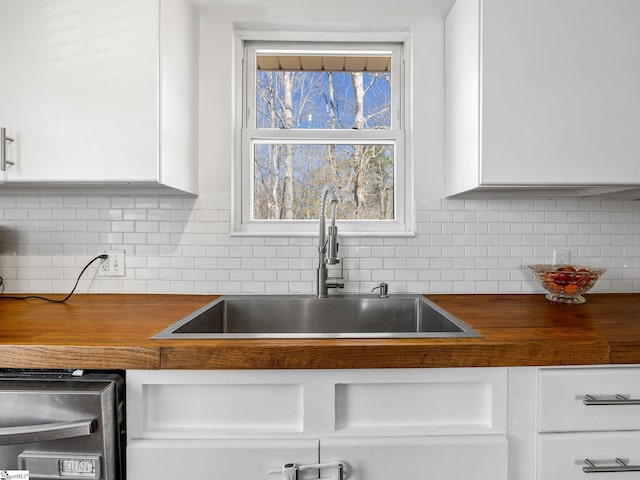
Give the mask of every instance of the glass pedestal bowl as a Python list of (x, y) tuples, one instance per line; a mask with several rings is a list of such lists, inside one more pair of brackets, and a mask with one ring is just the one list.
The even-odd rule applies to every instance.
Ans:
[(533, 271), (537, 279), (547, 292), (545, 298), (551, 301), (569, 304), (581, 304), (587, 302), (582, 295), (593, 287), (600, 276), (606, 272), (606, 269), (602, 268), (574, 265), (564, 265), (537, 264), (529, 266)]

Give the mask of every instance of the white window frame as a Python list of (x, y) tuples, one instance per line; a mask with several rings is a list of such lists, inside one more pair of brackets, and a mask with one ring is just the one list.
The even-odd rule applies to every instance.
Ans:
[(393, 143), (395, 159), (394, 172), (394, 220), (338, 220), (339, 233), (343, 236), (414, 236), (412, 164), (409, 143), (410, 94), (407, 55), (409, 48), (409, 35), (403, 32), (350, 33), (322, 32), (297, 32), (237, 30), (235, 42), (235, 112), (234, 146), (232, 172), (231, 234), (251, 236), (310, 236), (318, 234), (318, 219), (304, 220), (253, 220), (252, 215), (253, 175), (253, 140), (281, 142), (320, 144), (330, 142), (356, 143), (352, 130), (276, 130), (255, 128), (255, 75), (248, 74), (255, 71), (255, 52), (265, 53), (285, 42), (304, 53), (314, 49), (326, 49), (329, 44), (347, 46), (348, 52), (389, 51), (392, 55), (392, 124), (390, 130), (358, 130), (358, 139), (367, 143)]

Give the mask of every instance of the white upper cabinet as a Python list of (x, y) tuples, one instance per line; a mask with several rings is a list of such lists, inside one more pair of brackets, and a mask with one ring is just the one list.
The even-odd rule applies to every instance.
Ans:
[(198, 13), (187, 0), (121, 0), (99, 1), (1, 0), (0, 37), (3, 49), (0, 83), (0, 126), (13, 141), (6, 141), (6, 165), (0, 176), (0, 182), (17, 185), (115, 185), (164, 186), (192, 193), (197, 191), (197, 99)]
[(446, 194), (453, 195), (476, 190), (558, 187), (575, 188), (605, 186), (621, 188), (640, 186), (640, 18), (640, 2), (636, 0), (457, 0), (446, 20)]

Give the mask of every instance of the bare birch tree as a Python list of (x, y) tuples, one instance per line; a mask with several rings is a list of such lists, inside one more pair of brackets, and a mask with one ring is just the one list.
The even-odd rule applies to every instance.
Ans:
[[(364, 194), (361, 179), (361, 175), (365, 159), (365, 145), (356, 144), (352, 167), (351, 184), (352, 197), (355, 204), (355, 214), (357, 217), (363, 205)], [(354, 129), (363, 129), (365, 125), (364, 106), (364, 93), (363, 76), (362, 72), (351, 72), (351, 76), (354, 93), (355, 104), (354, 107), (355, 112), (354, 119)]]
[[(318, 143), (313, 141), (307, 142), (256, 142), (254, 156), (254, 218), (273, 219), (305, 219), (317, 217), (322, 189), (328, 182), (335, 185), (346, 194), (338, 209), (338, 218), (386, 219), (393, 215), (394, 180), (393, 145), (368, 143), (351, 141)], [(279, 129), (344, 129), (363, 130), (373, 128), (388, 128), (388, 75), (362, 72), (345, 72), (271, 71), (261, 73), (257, 82), (258, 128)]]
[[(283, 190), (284, 219), (294, 219), (294, 176), (293, 153), (293, 145), (287, 144), (285, 147), (284, 162), (285, 160), (285, 172)], [(285, 71), (283, 76), (284, 92), (283, 99), (284, 121), (284, 129), (290, 129), (293, 125), (293, 101), (292, 97), (294, 72)]]

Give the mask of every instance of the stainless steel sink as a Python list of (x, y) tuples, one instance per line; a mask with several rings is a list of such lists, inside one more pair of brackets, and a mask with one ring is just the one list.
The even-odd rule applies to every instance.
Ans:
[(471, 327), (420, 295), (393, 295), (385, 299), (370, 295), (342, 295), (325, 298), (318, 298), (314, 296), (282, 295), (240, 296), (222, 296), (154, 336), (153, 339), (222, 339), (255, 338), (410, 338), (433, 337), (481, 337)]

